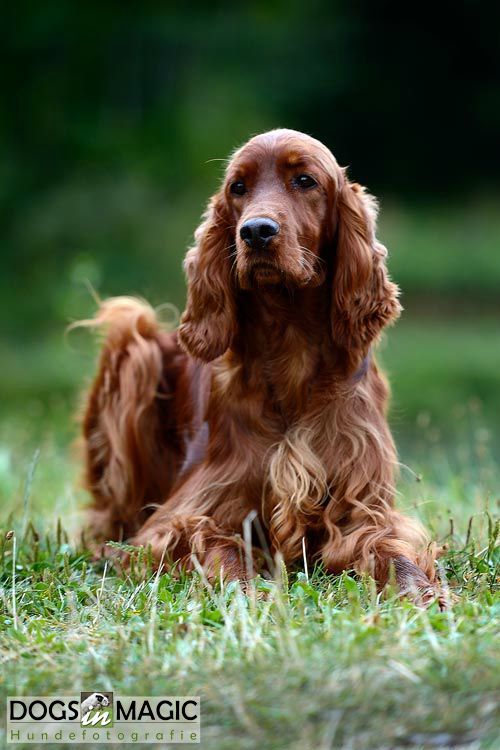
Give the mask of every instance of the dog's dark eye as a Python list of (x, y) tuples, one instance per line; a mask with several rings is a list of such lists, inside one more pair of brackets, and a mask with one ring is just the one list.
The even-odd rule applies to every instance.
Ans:
[(239, 196), (244, 195), (247, 191), (245, 184), (242, 180), (238, 180), (234, 182), (233, 182), (230, 187), (230, 191), (232, 194), (239, 195)]
[(317, 182), (309, 175), (305, 174), (301, 174), (294, 178), (294, 185), (302, 189), (306, 190), (317, 186)]

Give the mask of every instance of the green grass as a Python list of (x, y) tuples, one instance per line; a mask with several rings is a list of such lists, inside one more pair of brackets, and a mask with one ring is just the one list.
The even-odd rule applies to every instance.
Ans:
[(498, 307), (498, 285), (500, 280), (499, 219), (494, 200), (484, 198), (464, 202), (459, 205), (423, 205), (405, 206), (383, 200), (380, 218), (380, 237), (389, 250), (389, 261), (392, 274), (405, 294), (425, 299), (428, 307), (438, 309), (444, 300), (455, 301), (455, 311), (460, 311), (464, 306), (472, 310), (485, 303), (493, 303)]
[[(500, 420), (500, 390), (498, 386), (500, 367), (500, 336), (498, 317), (415, 317), (409, 308), (381, 344), (380, 357), (389, 376), (392, 387), (391, 423), (395, 432), (405, 443), (412, 442), (419, 432), (424, 431), (433, 442), (443, 438), (454, 443), (475, 440), (479, 424), (484, 441), (492, 443)], [(500, 445), (496, 454), (500, 459)]]
[[(448, 546), (439, 568), (454, 601), (449, 611), (423, 611), (391, 594), (378, 597), (371, 582), (348, 575), (329, 577), (319, 570), (295, 572), (274, 582), (259, 580), (247, 597), (237, 585), (210, 587), (197, 575), (177, 579), (136, 571), (122, 578), (111, 567), (91, 562), (79, 540), (84, 494), (75, 489), (76, 464), (48, 431), (37, 443), (19, 421), (5, 421), (1, 436), (0, 485), (3, 516), (0, 534), (1, 609), (0, 614), (0, 707), (8, 694), (38, 695), (93, 689), (109, 689), (126, 694), (200, 694), (202, 701), (202, 748), (229, 748), (344, 748), (352, 750), (405, 747), (417, 748), (458, 746), (496, 749), (498, 745), (498, 593), (495, 589), (499, 551), (493, 520), (497, 505), (500, 470), (489, 450), (481, 441), (451, 449), (430, 437), (424, 425), (420, 442), (428, 447), (411, 463), (420, 481), (407, 469), (402, 468), (400, 506), (424, 519), (435, 537)], [(14, 558), (14, 539), (4, 538), (10, 529), (16, 529)]]

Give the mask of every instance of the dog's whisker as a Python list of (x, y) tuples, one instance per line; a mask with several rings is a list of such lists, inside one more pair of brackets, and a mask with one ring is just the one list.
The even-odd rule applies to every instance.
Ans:
[(219, 162), (228, 163), (230, 159), (226, 158), (219, 158), (215, 157), (213, 158), (207, 159), (204, 163), (206, 164), (214, 162)]

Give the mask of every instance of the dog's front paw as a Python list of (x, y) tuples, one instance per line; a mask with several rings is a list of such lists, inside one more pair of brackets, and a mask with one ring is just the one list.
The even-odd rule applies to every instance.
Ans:
[(437, 602), (440, 609), (443, 610), (449, 606), (446, 596), (439, 586), (431, 582), (425, 573), (415, 564), (403, 556), (399, 556), (394, 559), (394, 566), (396, 578), (396, 582), (401, 596), (408, 598), (418, 605), (424, 608), (430, 607), (433, 603)]

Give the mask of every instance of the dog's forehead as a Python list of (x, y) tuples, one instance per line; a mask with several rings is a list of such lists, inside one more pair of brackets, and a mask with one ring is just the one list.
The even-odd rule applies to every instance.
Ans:
[(264, 164), (277, 164), (284, 167), (306, 167), (313, 164), (329, 173), (336, 173), (338, 166), (334, 156), (326, 146), (316, 139), (306, 134), (297, 131), (285, 129), (271, 131), (255, 136), (235, 152), (229, 167), (256, 168)]

